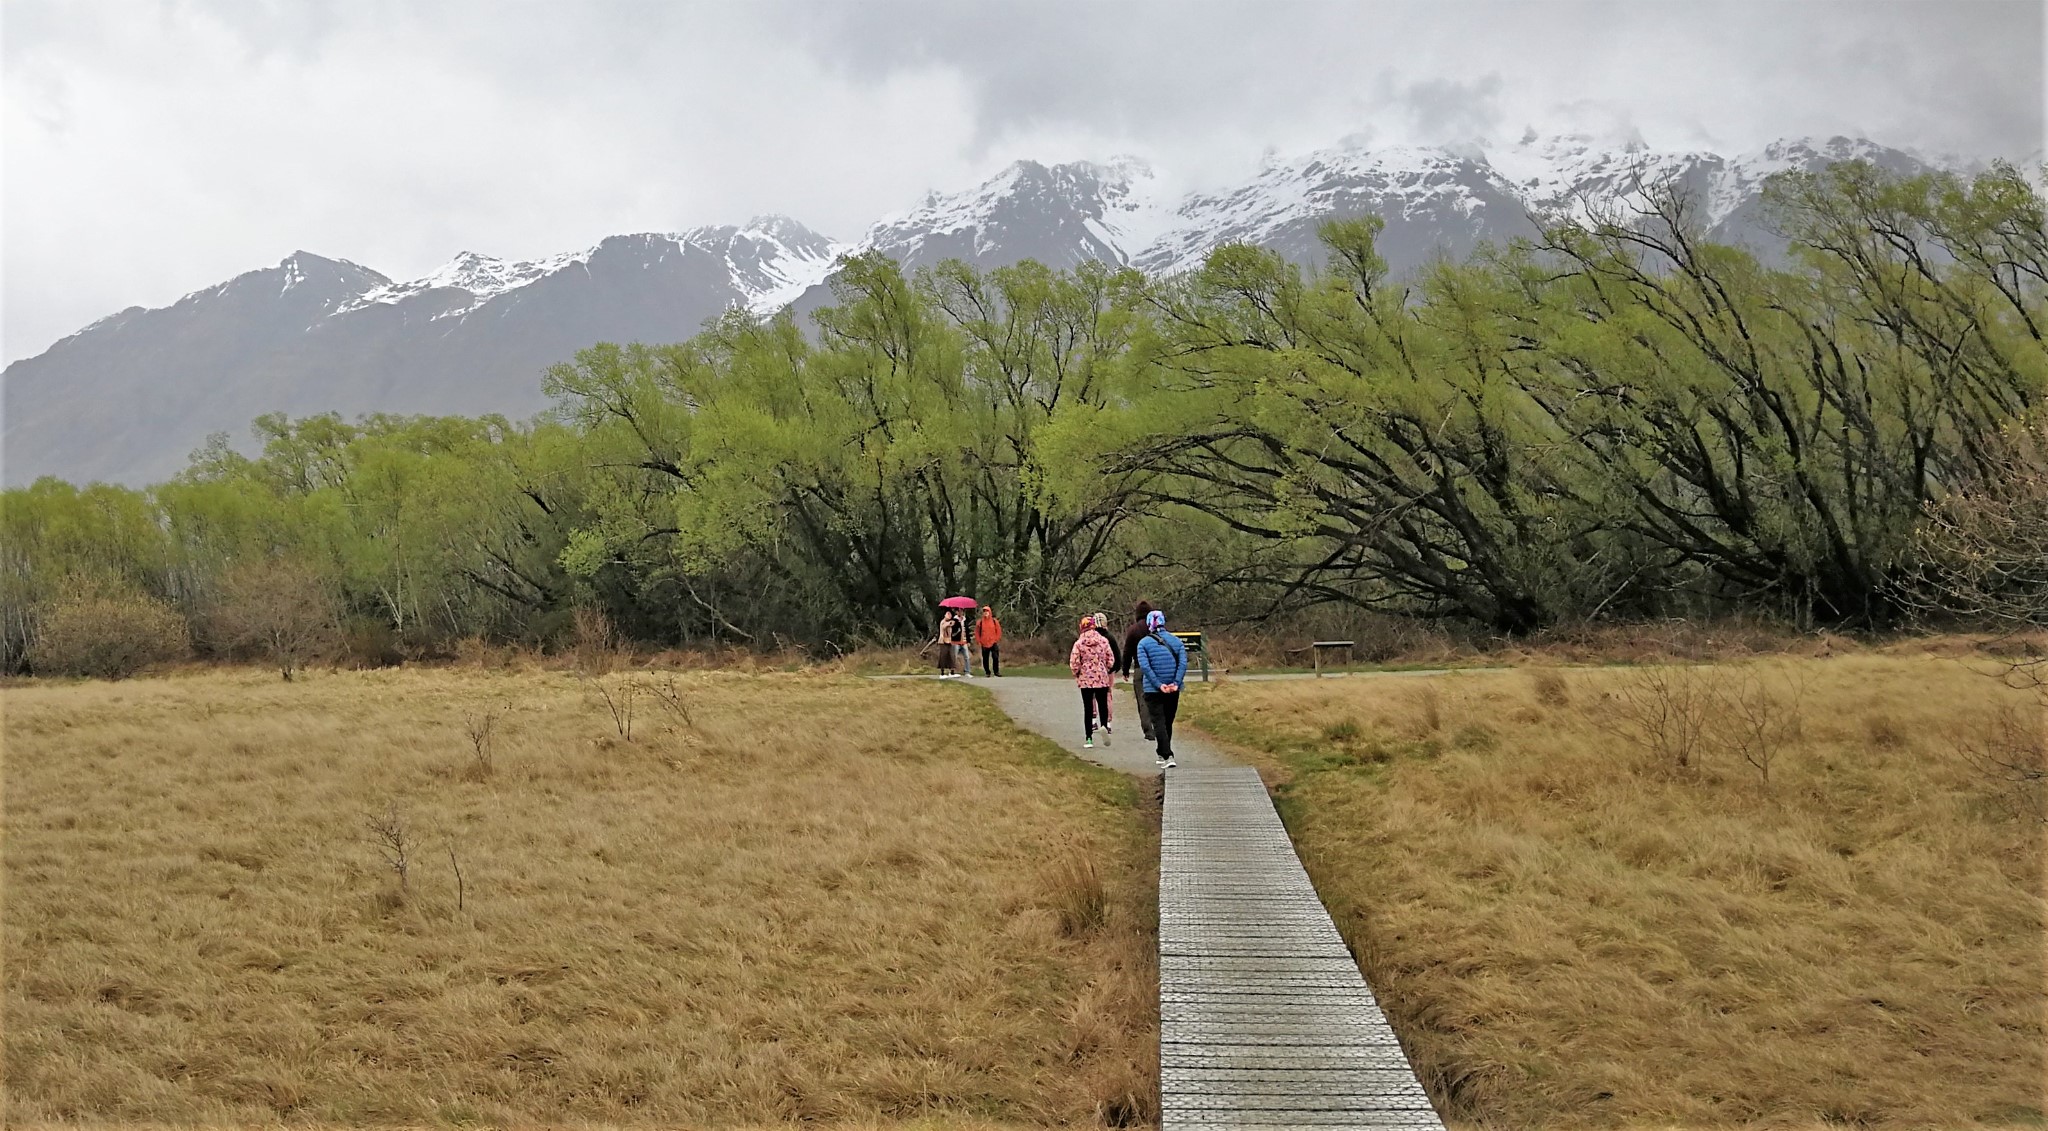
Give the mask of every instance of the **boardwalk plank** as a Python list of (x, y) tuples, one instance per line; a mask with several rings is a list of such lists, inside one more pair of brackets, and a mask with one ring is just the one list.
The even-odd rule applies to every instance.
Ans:
[(1442, 1127), (1374, 998), (1314, 890), (1254, 770), (1242, 767), (1192, 767), (1167, 773), (1160, 876), (1161, 1131), (1191, 1128), (1305, 1129), (1379, 1131)]

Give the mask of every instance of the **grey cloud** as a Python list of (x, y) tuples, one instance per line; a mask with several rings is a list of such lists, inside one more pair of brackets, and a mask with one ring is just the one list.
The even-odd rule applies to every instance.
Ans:
[(7, 0), (3, 6), (7, 356), (17, 357), (129, 303), (157, 304), (303, 247), (398, 274), (422, 272), (459, 250), (536, 257), (624, 231), (734, 221), (778, 210), (842, 238), (933, 188), (959, 189), (1018, 156), (1060, 160), (1135, 151), (1180, 178), (1216, 183), (1248, 172), (1267, 146), (1288, 153), (1353, 137), (1442, 144), (1567, 128), (1646, 138), (1651, 144), (1747, 148), (1781, 136), (1846, 133), (1938, 151), (2021, 156), (2042, 148), (2041, 3), (1654, 3), (1297, 1), (963, 3), (958, 0), (776, 0), (764, 3), (560, 0)]
[(1496, 135), (1503, 119), (1500, 98), (1505, 83), (1497, 72), (1470, 83), (1454, 79), (1433, 79), (1411, 84), (1402, 95), (1419, 133), (1451, 142), (1459, 142)]
[(1946, 138), (1973, 149), (2033, 149), (2042, 133), (2042, 8), (2039, 3), (1869, 0), (1798, 4), (1750, 0), (1681, 4), (1446, 2), (1427, 3), (981, 4), (897, 0), (883, 4), (785, 3), (777, 9), (826, 66), (874, 82), (907, 67), (957, 68), (976, 93), (979, 134), (985, 141), (1051, 125), (1183, 133), (1304, 116), (1335, 119), (1366, 105), (1405, 109), (1419, 133), (1457, 135), (1577, 103), (1628, 104), (1642, 126), (1685, 123), (1752, 144), (1782, 134), (1852, 129), (1929, 147)]

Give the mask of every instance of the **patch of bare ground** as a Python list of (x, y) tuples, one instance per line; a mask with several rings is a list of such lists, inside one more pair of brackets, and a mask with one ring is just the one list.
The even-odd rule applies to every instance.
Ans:
[(1156, 1116), (1153, 834), (1129, 780), (1056, 756), (979, 700), (936, 687), (822, 676), (452, 669), (318, 674), (287, 684), (267, 672), (219, 671), (121, 683), (23, 684), (5, 689), (5, 1071), (10, 1124), (507, 1125), (974, 1127), (1141, 1123)]
[(1977, 1127), (2042, 1125), (2044, 1068), (2043, 752), (2040, 708), (1990, 675), (1998, 665), (1868, 654), (1830, 659), (1763, 658), (1748, 664), (1624, 669), (1535, 668), (1426, 678), (1229, 683), (1187, 701), (1183, 717), (1248, 746), (1272, 779), (1300, 853), (1441, 1109), (1452, 1119), (1497, 1128)]

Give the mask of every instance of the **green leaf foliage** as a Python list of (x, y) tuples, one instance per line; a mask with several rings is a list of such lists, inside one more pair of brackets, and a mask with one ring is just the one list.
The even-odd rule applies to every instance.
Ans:
[(23, 667), (40, 611), (113, 592), (178, 610), (202, 649), (223, 578), (247, 562), (286, 562), (336, 595), (350, 626), (424, 654), (468, 636), (548, 643), (586, 606), (644, 643), (850, 646), (923, 637), (941, 597), (970, 593), (1025, 633), (1139, 593), (1173, 593), (1185, 611), (1254, 615), (1326, 602), (1366, 606), (1513, 634), (1585, 618), (1753, 611), (1821, 624), (1890, 624), (1939, 569), (1918, 530), (1960, 483), (1980, 493), (2009, 466), (1997, 439), (2039, 402), (2048, 376), (2048, 241), (2037, 184), (2015, 168), (1905, 178), (1848, 163), (1771, 182), (1766, 205), (1792, 250), (1776, 260), (1702, 239), (1693, 202), (1668, 186), (1520, 242), (1393, 280), (1377, 250), (1377, 216), (1327, 222), (1320, 261), (1307, 267), (1254, 247), (1219, 247), (1197, 273), (1161, 280), (1094, 263), (1062, 271), (1031, 262), (984, 271), (953, 261), (910, 277), (874, 253), (845, 259), (812, 322), (731, 311), (682, 344), (594, 344), (544, 378), (557, 408), (534, 422), (446, 417), (260, 418), (252, 457), (215, 438), (177, 479), (146, 491), (45, 481), (6, 493), (0, 521), (0, 665)]

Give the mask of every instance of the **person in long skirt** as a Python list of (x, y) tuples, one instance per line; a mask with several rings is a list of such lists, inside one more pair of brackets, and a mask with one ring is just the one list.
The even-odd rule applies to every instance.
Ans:
[(960, 661), (957, 642), (962, 633), (961, 617), (957, 610), (948, 609), (943, 612), (938, 629), (936, 642), (938, 649), (937, 664), (942, 678), (955, 678), (963, 673), (965, 667)]

